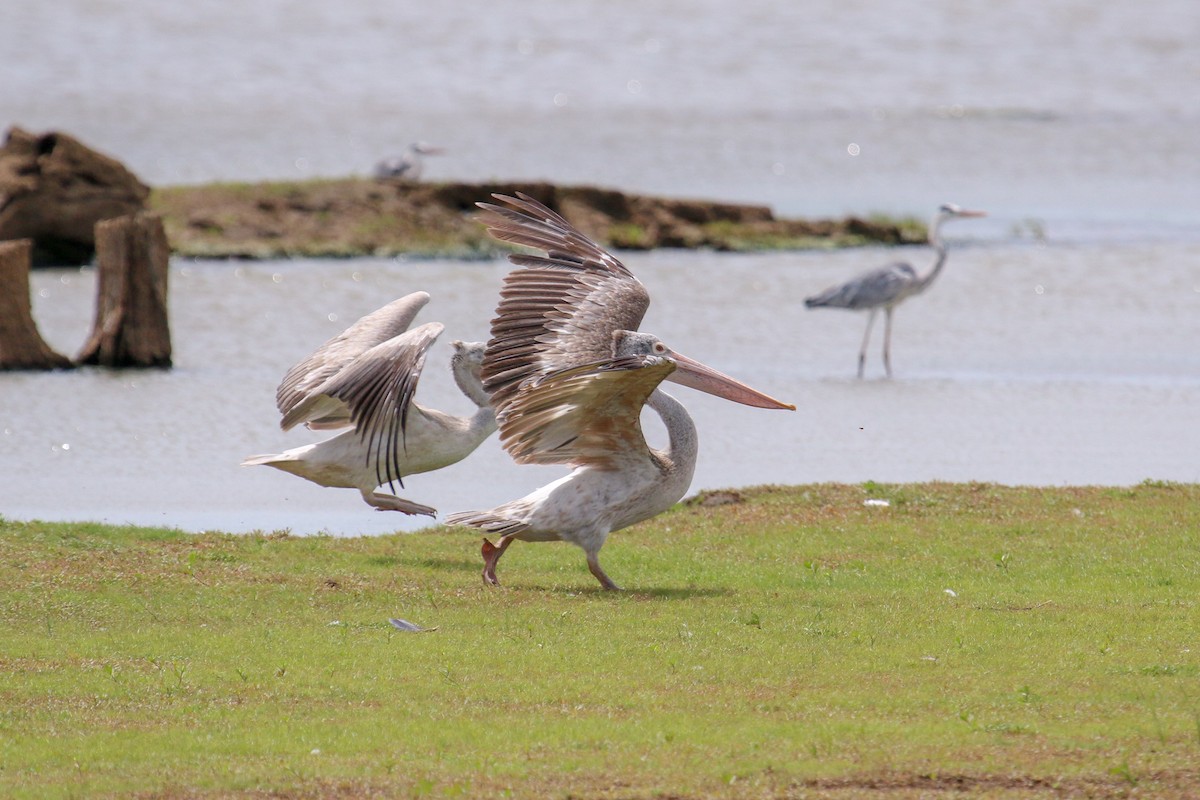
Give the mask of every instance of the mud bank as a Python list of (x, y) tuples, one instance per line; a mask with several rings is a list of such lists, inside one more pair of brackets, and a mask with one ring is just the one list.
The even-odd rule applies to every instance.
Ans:
[(654, 197), (589, 186), (561, 186), (545, 182), (465, 183), (404, 183), (361, 178), (347, 178), (294, 182), (235, 183), (155, 188), (148, 202), (150, 209), (162, 214), (173, 251), (184, 256), (246, 258), (388, 256), (402, 254), (422, 256), (489, 257), (502, 251), (476, 220), (475, 203), (498, 193), (524, 192), (553, 207), (583, 231), (608, 246), (620, 249), (697, 248), (734, 251), (922, 243), (926, 232), (920, 221), (849, 218), (830, 220), (777, 219), (767, 206)]

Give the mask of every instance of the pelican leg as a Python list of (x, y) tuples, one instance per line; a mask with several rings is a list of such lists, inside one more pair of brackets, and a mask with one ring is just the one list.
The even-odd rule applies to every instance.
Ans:
[(499, 545), (494, 545), (484, 537), (481, 551), (484, 561), (484, 566), (482, 577), (485, 584), (495, 586), (500, 585), (495, 571), (498, 560), (514, 539), (510, 536), (502, 536), (498, 541)]
[(886, 373), (890, 379), (892, 376), (892, 370), (890, 358), (890, 343), (892, 328), (893, 307), (887, 307), (885, 310), (885, 330), (883, 348), (883, 357)]
[(611, 591), (620, 591), (621, 587), (611, 580), (605, 573), (601, 567), (598, 560), (598, 553), (587, 553), (587, 563), (591, 572), (601, 584), (603, 589)]
[(871, 331), (878, 312), (878, 308), (872, 308), (869, 313), (868, 320), (858, 359), (858, 368), (857, 377), (861, 379), (864, 375), (864, 371), (867, 349), (869, 342)]
[(436, 509), (431, 507), (416, 503), (388, 494), (363, 490), (362, 494), (364, 501), (369, 505), (380, 511), (398, 511), (411, 515), (424, 515), (432, 517), (436, 516)]

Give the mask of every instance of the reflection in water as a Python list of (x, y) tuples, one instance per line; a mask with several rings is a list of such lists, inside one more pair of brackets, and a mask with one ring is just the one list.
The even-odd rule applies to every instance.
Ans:
[[(1196, 273), (1200, 245), (1111, 246), (959, 245), (938, 286), (895, 321), (905, 346), (894, 355), (895, 379), (852, 377), (863, 321), (854, 315), (821, 315), (803, 310), (803, 296), (891, 258), (887, 250), (741, 255), (669, 252), (623, 255), (654, 298), (643, 326), (685, 352), (799, 407), (780, 419), (678, 387), (672, 390), (696, 418), (702, 442), (694, 489), (827, 481), (981, 480), (1018, 484), (1130, 484), (1145, 479), (1200, 481), (1200, 429), (1194, 422), (1200, 396), (1200, 298)], [(352, 260), (325, 262), (177, 262), (172, 269), (172, 324), (176, 369), (169, 372), (98, 371), (0, 375), (0, 514), (13, 518), (98, 519), (204, 530), (374, 533), (413, 528), (424, 523), (366, 508), (356, 491), (323, 489), (281, 472), (239, 468), (243, 456), (297, 446), (313, 434), (279, 431), (273, 393), (285, 369), (355, 318), (402, 294), (422, 288), (434, 295), (422, 318), (442, 320), (458, 338), (485, 339), (506, 262)], [(496, 505), (550, 481), (561, 469), (513, 465), (492, 437), (467, 461), (405, 481), (413, 496), (446, 512)], [(87, 270), (34, 274), (35, 315), (48, 342), (62, 352), (75, 352), (91, 327), (93, 275)], [(456, 414), (471, 411), (444, 368), (424, 375), (417, 399)], [(450, 338), (431, 349), (430, 363), (447, 363)]]

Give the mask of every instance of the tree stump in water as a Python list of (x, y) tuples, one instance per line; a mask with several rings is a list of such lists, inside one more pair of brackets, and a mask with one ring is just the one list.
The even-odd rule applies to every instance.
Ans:
[(69, 368), (73, 366), (69, 359), (50, 348), (42, 338), (32, 316), (29, 279), (33, 242), (28, 239), (0, 242), (0, 370), (45, 370)]
[(171, 346), (168, 319), (167, 292), (169, 249), (161, 218), (156, 214), (140, 213), (98, 222), (95, 229), (97, 264), (97, 311), (92, 334), (76, 359), (77, 363), (113, 367), (171, 367)]
[(38, 135), (13, 126), (0, 144), (0, 239), (34, 239), (33, 265), (81, 265), (89, 262), (94, 252), (94, 225), (99, 221), (144, 211), (150, 189), (117, 160), (97, 152), (65, 133), (51, 132)]

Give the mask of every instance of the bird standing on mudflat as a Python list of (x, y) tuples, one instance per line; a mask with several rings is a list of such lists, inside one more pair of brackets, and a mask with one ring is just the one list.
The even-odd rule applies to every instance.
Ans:
[[(483, 539), (484, 582), (497, 585), (496, 563), (513, 541), (571, 541), (585, 551), (590, 571), (605, 589), (619, 588), (602, 570), (597, 556), (610, 533), (662, 513), (684, 496), (692, 479), (698, 451), (697, 429), (683, 405), (658, 387), (665, 379), (738, 402), (765, 408), (795, 409), (678, 353), (651, 334), (637, 332), (650, 300), (644, 286), (620, 261), (575, 229), (566, 219), (525, 194), (512, 197), (493, 195), (506, 206), (481, 203), (490, 232), (497, 239), (545, 251), (545, 255), (512, 255), (509, 259), (520, 267), (506, 277), (483, 364), (483, 381), (497, 414), (503, 448), (520, 464), (566, 464), (574, 471), (524, 497), (489, 510), (452, 514), (445, 521), (499, 535), (497, 545)], [(640, 414), (644, 405), (659, 413), (670, 441), (665, 451), (650, 448), (641, 431)]]
[(883, 358), (887, 376), (891, 378), (890, 345), (893, 310), (900, 302), (927, 289), (941, 272), (946, 262), (947, 249), (940, 236), (940, 229), (943, 223), (953, 219), (986, 216), (986, 212), (963, 209), (953, 204), (944, 204), (936, 211), (929, 228), (929, 244), (936, 250), (937, 258), (931, 270), (924, 276), (919, 276), (909, 263), (898, 262), (867, 272), (845, 283), (805, 299), (806, 308), (828, 307), (870, 311), (859, 355), (857, 377), (863, 378), (867, 348), (873, 324), (880, 307), (885, 311), (885, 329), (883, 347)]
[(375, 490), (383, 484), (403, 486), (403, 476), (440, 469), (468, 457), (496, 428), (495, 416), (481, 382), (484, 343), (453, 342), (452, 372), (459, 389), (479, 408), (471, 417), (460, 417), (422, 406), (413, 401), (428, 349), (443, 331), (443, 323), (433, 322), (408, 331), (415, 316), (429, 300), (427, 292), (415, 292), (367, 315), (289, 370), (277, 390), (276, 399), (284, 431), (302, 423), (314, 430), (350, 428), (334, 437), (277, 454), (248, 457), (242, 465), (269, 465), (327, 487), (359, 489), (365, 502), (377, 509), (434, 516), (436, 509)]
[(418, 181), (423, 173), (424, 165), (424, 155), (441, 155), (446, 152), (443, 148), (433, 146), (424, 142), (416, 142), (409, 145), (401, 156), (384, 159), (376, 164), (374, 172), (376, 179), (387, 180)]

